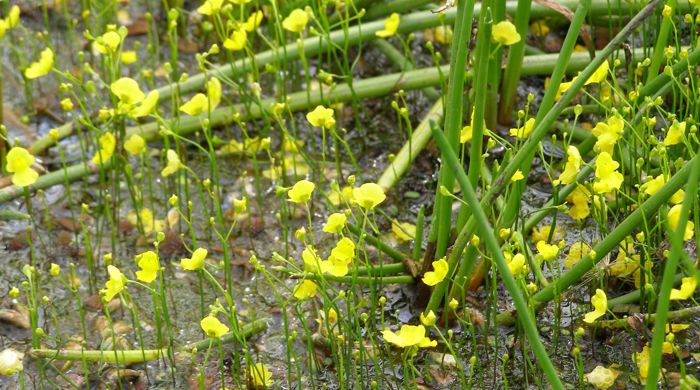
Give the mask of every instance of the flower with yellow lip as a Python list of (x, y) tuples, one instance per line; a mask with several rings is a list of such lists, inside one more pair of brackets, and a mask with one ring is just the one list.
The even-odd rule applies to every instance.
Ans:
[(16, 349), (8, 348), (0, 352), (0, 375), (6, 375), (8, 376), (23, 371), (23, 362), (24, 354), (15, 350)]
[(562, 184), (567, 185), (573, 183), (576, 179), (576, 177), (580, 171), (580, 168), (582, 164), (582, 159), (578, 149), (576, 146), (570, 145), (567, 150), (567, 160), (564, 171), (560, 174), (559, 178), (553, 181), (553, 184), (556, 185)]
[(347, 218), (344, 213), (332, 213), (328, 218), (326, 223), (323, 228), (323, 232), (336, 234), (340, 233), (346, 224)]
[(587, 382), (592, 385), (599, 390), (606, 390), (610, 388), (614, 385), (616, 380), (619, 375), (619, 371), (603, 367), (604, 366), (596, 366), (591, 372), (586, 374), (585, 377)]
[(293, 295), (296, 299), (301, 300), (305, 300), (313, 297), (316, 295), (317, 287), (316, 283), (310, 280), (304, 280), (295, 287), (293, 291)]
[(619, 163), (615, 161), (609, 153), (605, 152), (600, 152), (596, 161), (596, 165), (595, 176), (596, 180), (593, 185), (594, 191), (599, 194), (602, 194), (618, 190), (622, 184), (624, 179), (623, 175), (617, 171), (620, 165)]
[(211, 314), (204, 318), (200, 321), (200, 325), (203, 331), (211, 338), (219, 338), (229, 332), (229, 328), (224, 324), (215, 316)]
[(666, 136), (663, 142), (664, 146), (670, 146), (678, 144), (682, 142), (685, 133), (686, 127), (686, 121), (680, 122), (674, 120), (672, 124), (669, 128)]
[(266, 388), (270, 387), (273, 383), (272, 374), (266, 366), (262, 363), (257, 363), (251, 367), (247, 367), (247, 376), (248, 384), (253, 388)]
[(179, 110), (193, 116), (195, 116), (213, 111), (219, 105), (222, 94), (221, 83), (217, 78), (211, 78), (206, 85), (207, 95), (200, 93), (195, 94), (188, 102), (179, 107)]
[(510, 259), (506, 258), (508, 268), (512, 275), (517, 278), (526, 271), (525, 262), (525, 258), (523, 254), (519, 253), (513, 255)]
[(315, 184), (307, 180), (300, 180), (288, 191), (289, 201), (296, 203), (303, 204), (307, 203), (310, 199), (313, 192), (315, 188)]
[(433, 340), (426, 336), (426, 328), (422, 325), (402, 325), (398, 332), (394, 332), (387, 328), (382, 331), (382, 335), (384, 340), (401, 348), (415, 347), (424, 348), (433, 347), (437, 346), (437, 341)]
[(507, 46), (513, 45), (521, 40), (521, 37), (516, 28), (514, 24), (508, 21), (502, 21), (492, 26), (492, 41), (496, 42), (502, 45)]
[(600, 83), (604, 81), (607, 77), (609, 69), (609, 64), (606, 59), (587, 80), (583, 85), (588, 85), (594, 83)]
[(432, 263), (433, 271), (426, 272), (422, 279), (423, 283), (429, 286), (434, 286), (444, 280), (449, 270), (449, 266), (444, 257)]
[(123, 290), (126, 284), (127, 279), (120, 270), (116, 267), (112, 265), (108, 265), (107, 269), (109, 277), (109, 280), (105, 284), (105, 288), (100, 291), (102, 298), (104, 302), (109, 302), (118, 294)]
[(328, 260), (320, 262), (320, 267), (322, 272), (327, 272), (334, 276), (343, 276), (347, 275), (349, 271), (348, 266), (352, 261), (355, 256), (355, 245), (353, 241), (346, 237), (343, 237), (332, 250)]
[(591, 132), (597, 139), (594, 150), (598, 152), (605, 152), (612, 155), (614, 146), (621, 137), (624, 130), (624, 120), (618, 115), (613, 115), (604, 122), (598, 122)]
[(591, 251), (591, 247), (585, 243), (581, 242), (577, 242), (572, 244), (564, 261), (563, 264), (566, 268), (571, 268), (577, 264), (582, 258), (588, 255)]
[(159, 97), (159, 93), (158, 90), (153, 90), (148, 93), (145, 98), (141, 103), (130, 112), (130, 116), (134, 118), (140, 118), (151, 114), (154, 110), (157, 105)]
[(247, 20), (243, 25), (244, 30), (248, 32), (252, 32), (259, 27), (262, 21), (264, 16), (262, 11), (258, 10), (259, 11), (254, 12), (249, 16)]
[[(668, 213), (668, 223), (671, 231), (675, 231), (678, 225), (682, 208), (681, 204), (672, 206)], [(694, 235), (694, 224), (692, 221), (688, 220), (685, 227), (683, 238), (684, 241), (692, 239)]]
[(100, 149), (96, 152), (92, 158), (92, 163), (99, 165), (104, 163), (108, 161), (112, 156), (114, 152), (116, 144), (116, 140), (114, 136), (111, 132), (107, 132), (99, 138)]
[(431, 327), (435, 325), (437, 319), (435, 314), (431, 309), (425, 316), (424, 313), (420, 313), (420, 318), (421, 324), (425, 326), (426, 327)]
[(529, 118), (522, 127), (518, 128), (511, 128), (509, 132), (510, 135), (515, 137), (521, 139), (527, 138), (532, 132), (534, 130), (535, 118)]
[(308, 122), (313, 126), (318, 127), (322, 127), (327, 129), (331, 129), (335, 126), (334, 111), (333, 109), (318, 105), (312, 112), (307, 113), (306, 117)]
[(521, 170), (516, 170), (516, 172), (514, 173), (510, 179), (510, 182), (516, 182), (524, 179), (524, 176)]
[(167, 161), (166, 167), (161, 171), (161, 176), (166, 177), (175, 173), (179, 170), (184, 166), (180, 160), (178, 155), (173, 149), (168, 149), (166, 153), (166, 157)]
[(135, 50), (130, 50), (128, 51), (123, 51), (121, 54), (120, 58), (122, 63), (126, 65), (128, 65), (134, 63), (138, 61), (138, 56)]
[(158, 256), (155, 252), (151, 251), (147, 251), (136, 256), (135, 260), (137, 264), (141, 269), (135, 273), (138, 280), (146, 283), (150, 283), (157, 278), (157, 274), (160, 269), (159, 261)]
[[(317, 255), (316, 251), (313, 246), (309, 245), (302, 251), (302, 259), (304, 271), (313, 273), (317, 273), (321, 272), (323, 267), (321, 258)], [(304, 232), (305, 235), (305, 229)]]
[(9, 173), (13, 173), (12, 180), (13, 184), (19, 187), (25, 187), (34, 183), (38, 177), (38, 172), (31, 167), (35, 160), (35, 159), (28, 150), (17, 146), (11, 149), (6, 156), (6, 168)]
[(592, 323), (596, 320), (607, 313), (607, 297), (604, 291), (598, 288), (595, 295), (591, 299), (591, 303), (594, 308), (594, 310), (586, 314), (583, 320), (587, 323)]
[(110, 54), (115, 53), (118, 49), (122, 41), (121, 35), (115, 31), (109, 31), (94, 40), (93, 45), (93, 49), (102, 54)]
[(197, 12), (203, 15), (211, 16), (219, 13), (224, 2), (224, 0), (206, 0), (201, 6), (197, 8)]
[(146, 148), (146, 143), (144, 139), (140, 135), (136, 134), (132, 134), (127, 140), (124, 144), (124, 148), (131, 156), (138, 155), (144, 152)]
[(201, 248), (197, 248), (192, 254), (190, 258), (181, 258), (181, 267), (185, 270), (194, 271), (199, 270), (204, 268), (205, 260), (207, 257), (208, 253), (207, 249)]
[(572, 192), (565, 200), (573, 205), (569, 210), (569, 215), (574, 219), (579, 221), (584, 219), (590, 215), (590, 209), (588, 205), (590, 196), (590, 194), (586, 188), (579, 185)]
[(120, 101), (122, 103), (129, 105), (141, 102), (145, 96), (138, 84), (134, 79), (127, 77), (123, 77), (110, 84), (110, 90)]
[(664, 176), (665, 175), (661, 174), (647, 181), (640, 186), (640, 190), (642, 190), (645, 194), (649, 195), (653, 195), (664, 185), (666, 181)]
[(130, 211), (127, 215), (127, 219), (131, 224), (135, 226), (138, 224), (138, 220), (140, 220), (142, 224), (144, 233), (149, 236), (153, 232), (161, 232), (165, 230), (165, 220), (156, 219), (151, 209), (144, 207), (139, 212), (137, 217), (136, 211)]
[(541, 240), (536, 243), (536, 247), (539, 253), (545, 261), (550, 261), (555, 259), (559, 251), (559, 247), (555, 245), (549, 244)]
[(408, 222), (401, 222), (394, 220), (392, 220), (391, 230), (394, 235), (398, 241), (402, 242), (406, 242), (414, 239), (416, 232), (416, 226)]
[(304, 10), (300, 9), (295, 9), (282, 21), (282, 27), (286, 30), (291, 32), (298, 33), (304, 30), (308, 22), (309, 17), (308, 13)]
[(223, 43), (224, 48), (231, 51), (239, 51), (245, 48), (246, 43), (247, 39), (247, 34), (244, 26), (234, 29), (231, 34)]
[(41, 52), (39, 61), (32, 63), (26, 70), (25, 68), (24, 74), (27, 79), (35, 79), (43, 76), (49, 73), (53, 67), (54, 59), (54, 53), (51, 48), (47, 48)]
[(357, 188), (354, 188), (352, 193), (354, 201), (361, 207), (367, 210), (372, 210), (386, 199), (386, 196), (382, 187), (375, 183), (366, 183)]
[(693, 276), (688, 277), (684, 277), (681, 284), (680, 289), (672, 289), (670, 297), (671, 300), (685, 300), (693, 296), (693, 294), (697, 286), (697, 279)]
[(0, 40), (4, 37), (7, 30), (14, 28), (19, 22), (20, 13), (20, 9), (18, 5), (13, 5), (5, 18), (0, 19)]
[(384, 21), (384, 29), (376, 32), (375, 33), (376, 36), (382, 38), (387, 38), (396, 34), (400, 23), (400, 18), (399, 14), (394, 12)]

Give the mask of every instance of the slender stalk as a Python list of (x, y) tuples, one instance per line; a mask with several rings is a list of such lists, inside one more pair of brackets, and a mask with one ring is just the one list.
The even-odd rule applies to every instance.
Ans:
[(511, 123), (515, 99), (515, 95), (520, 77), (522, 64), (526, 45), (525, 38), (528, 32), (530, 19), (531, 0), (519, 0), (517, 3), (517, 9), (514, 22), (516, 28), (522, 39), (517, 43), (511, 46), (508, 51), (508, 61), (504, 73), (499, 105), (498, 122), (505, 125)]

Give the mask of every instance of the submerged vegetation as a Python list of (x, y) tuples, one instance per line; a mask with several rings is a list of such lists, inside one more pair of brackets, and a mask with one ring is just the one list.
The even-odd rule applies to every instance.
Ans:
[(698, 220), (700, 84), (700, 0), (454, 1), (438, 4), (420, 0), (310, 0), (0, 1), (0, 124), (2, 268), (0, 280), (0, 388), (189, 388), (200, 389), (275, 388), (597, 388), (700, 388)]

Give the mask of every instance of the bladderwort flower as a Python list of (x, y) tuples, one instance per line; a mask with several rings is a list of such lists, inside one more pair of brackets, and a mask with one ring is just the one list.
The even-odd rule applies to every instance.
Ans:
[(514, 44), (520, 41), (521, 37), (516, 28), (514, 24), (508, 21), (501, 21), (501, 22), (494, 24), (492, 28), (492, 41), (500, 44), (505, 46), (509, 46)]
[(4, 38), (7, 31), (15, 27), (19, 23), (20, 17), (20, 9), (18, 5), (13, 5), (10, 9), (6, 17), (1, 19), (0, 20), (0, 39)]
[(138, 280), (148, 284), (154, 281), (157, 277), (158, 271), (160, 270), (160, 266), (158, 256), (154, 251), (147, 251), (136, 256), (134, 260), (141, 269), (135, 273)]
[(47, 48), (40, 53), (40, 59), (36, 62), (32, 63), (29, 67), (25, 69), (24, 74), (27, 79), (34, 79), (39, 78), (49, 73), (53, 67), (54, 61), (54, 53), (51, 48)]
[(449, 270), (449, 266), (447, 262), (444, 257), (432, 263), (433, 271), (429, 271), (425, 273), (422, 279), (423, 283), (429, 286), (434, 286), (444, 280)]
[(604, 151), (612, 156), (614, 147), (624, 132), (624, 121), (622, 117), (616, 114), (604, 121), (598, 122), (591, 132), (596, 138), (597, 140), (594, 146), (594, 150), (599, 153)]
[(23, 371), (23, 362), (24, 354), (12, 348), (8, 348), (0, 352), (0, 375), (8, 376)]
[(103, 164), (108, 161), (112, 156), (114, 152), (116, 145), (116, 140), (114, 136), (111, 132), (107, 132), (99, 138), (100, 149), (93, 155), (92, 160), (93, 163), (99, 165)]
[(179, 107), (179, 110), (191, 116), (197, 116), (203, 113), (208, 113), (213, 111), (220, 103), (222, 94), (222, 87), (220, 81), (216, 78), (211, 78), (206, 84), (207, 94), (199, 93), (195, 94), (191, 99)]
[(333, 109), (324, 107), (323, 105), (319, 105), (312, 111), (306, 114), (306, 119), (312, 126), (319, 127), (330, 129), (335, 126), (334, 111)]
[(184, 164), (180, 161), (178, 153), (171, 149), (166, 150), (166, 156), (167, 162), (166, 166), (161, 172), (161, 177), (166, 177), (171, 175), (175, 173), (184, 167)]
[(253, 388), (267, 388), (271, 386), (274, 382), (272, 378), (272, 374), (266, 366), (262, 363), (256, 363), (255, 365), (247, 367), (246, 371), (248, 384)]
[(312, 194), (315, 189), (315, 184), (307, 180), (299, 180), (288, 192), (288, 200), (291, 202), (301, 204), (306, 204), (310, 199)]
[(596, 167), (595, 174), (596, 180), (593, 185), (594, 191), (599, 194), (603, 194), (618, 190), (622, 184), (624, 179), (623, 175), (617, 171), (620, 165), (619, 163), (615, 161), (609, 153), (605, 152), (600, 152), (596, 161)]
[(358, 187), (353, 189), (353, 200), (361, 207), (368, 211), (373, 209), (380, 204), (387, 198), (382, 187), (375, 183), (366, 183)]
[(92, 46), (94, 50), (101, 54), (110, 55), (117, 52), (119, 47), (122, 42), (122, 36), (119, 32), (111, 30), (106, 32), (94, 40)]
[(35, 183), (39, 175), (37, 171), (32, 168), (32, 164), (36, 161), (34, 157), (27, 149), (15, 146), (6, 154), (6, 168), (9, 173), (12, 173), (12, 183), (19, 187), (25, 187)]
[(543, 260), (548, 261), (554, 260), (556, 258), (559, 251), (559, 246), (551, 244), (547, 244), (545, 241), (541, 240), (536, 243), (536, 247), (539, 255), (541, 256)]
[(246, 45), (247, 39), (247, 35), (246, 31), (245, 26), (241, 25), (233, 30), (230, 35), (223, 43), (223, 47), (228, 50), (233, 51), (239, 51), (244, 49)]
[(387, 328), (382, 331), (382, 336), (384, 340), (401, 348), (407, 348), (411, 347), (426, 348), (437, 346), (437, 341), (433, 340), (426, 336), (426, 328), (422, 325), (402, 325), (398, 332), (394, 332)]
[(583, 321), (587, 323), (593, 323), (599, 318), (606, 314), (607, 310), (607, 297), (604, 291), (598, 288), (595, 295), (591, 299), (591, 303), (595, 309), (592, 311), (587, 313), (584, 317)]
[(518, 128), (511, 128), (509, 132), (510, 135), (515, 137), (519, 139), (523, 139), (528, 137), (534, 129), (535, 122), (535, 118), (529, 118), (522, 127)]
[(108, 265), (107, 267), (109, 279), (105, 284), (105, 288), (99, 291), (102, 296), (103, 302), (109, 302), (118, 294), (124, 289), (127, 281), (127, 279), (120, 270), (116, 267), (112, 265)]
[(664, 146), (670, 146), (678, 144), (682, 142), (685, 133), (686, 127), (686, 121), (679, 122), (674, 119), (672, 124), (669, 128), (666, 136), (663, 142)]
[(387, 38), (392, 36), (396, 34), (398, 30), (400, 23), (400, 17), (398, 13), (394, 12), (389, 17), (384, 20), (384, 29), (379, 31), (375, 32), (375, 35), (380, 38)]
[(525, 273), (527, 269), (525, 264), (526, 262), (525, 256), (520, 253), (510, 256), (506, 256), (506, 263), (511, 274), (516, 278)]
[[(671, 207), (667, 215), (669, 227), (671, 228), (671, 231), (675, 231), (678, 225), (682, 208), (682, 204), (678, 204)], [(694, 235), (694, 224), (691, 220), (687, 220), (684, 232), (683, 239), (685, 241), (692, 239)]]
[(309, 13), (305, 10), (299, 9), (295, 9), (282, 21), (282, 26), (285, 30), (296, 33), (299, 33), (304, 30), (307, 24), (309, 19)]
[(248, 32), (252, 32), (256, 30), (261, 24), (264, 16), (262, 11), (258, 10), (251, 14), (243, 25), (244, 30)]
[(614, 385), (616, 380), (620, 373), (619, 371), (607, 368), (599, 365), (594, 368), (591, 372), (586, 374), (585, 377), (587, 382), (592, 385), (599, 390), (606, 390), (610, 388)]
[(136, 134), (132, 134), (124, 143), (124, 148), (129, 154), (133, 156), (141, 154), (146, 150), (146, 143), (144, 139), (140, 135)]
[(328, 218), (327, 221), (322, 230), (324, 232), (334, 234), (339, 234), (345, 226), (347, 221), (347, 216), (343, 213), (331, 213)]
[(200, 325), (203, 331), (211, 338), (217, 339), (229, 332), (229, 328), (224, 324), (214, 315), (211, 314), (204, 318), (200, 321)]
[(680, 289), (672, 289), (670, 297), (671, 300), (684, 300), (688, 299), (693, 296), (693, 294), (697, 286), (697, 279), (693, 276), (688, 277), (684, 277), (681, 284)]
[(297, 299), (301, 301), (306, 300), (315, 296), (317, 291), (317, 284), (310, 280), (304, 280), (294, 287), (293, 292), (293, 296)]
[(348, 266), (352, 261), (355, 256), (355, 245), (353, 241), (346, 237), (340, 238), (340, 240), (332, 250), (327, 260), (320, 263), (321, 272), (326, 272), (334, 276), (344, 276), (348, 274), (349, 270)]
[(203, 15), (209, 16), (218, 14), (220, 11), (225, 0), (206, 0), (201, 6), (197, 8), (197, 12)]
[(207, 249), (201, 248), (196, 248), (192, 253), (191, 258), (182, 258), (180, 263), (182, 268), (189, 271), (196, 271), (204, 268), (205, 261), (207, 257), (208, 253)]
[(567, 161), (564, 169), (561, 173), (558, 179), (554, 180), (552, 184), (556, 185), (562, 184), (567, 185), (575, 182), (577, 176), (580, 171), (580, 168), (583, 162), (579, 151), (576, 146), (570, 145), (567, 149)]

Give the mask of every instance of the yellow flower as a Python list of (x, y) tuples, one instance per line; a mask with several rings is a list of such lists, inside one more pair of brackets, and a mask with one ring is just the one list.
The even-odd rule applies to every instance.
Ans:
[(192, 254), (190, 258), (181, 258), (181, 267), (185, 270), (194, 271), (198, 270), (203, 269), (205, 260), (208, 254), (207, 249), (201, 248), (197, 248)]
[(158, 256), (155, 252), (151, 251), (147, 251), (136, 256), (135, 260), (137, 264), (141, 270), (135, 273), (138, 280), (146, 283), (150, 283), (157, 278), (157, 274), (160, 269), (159, 261)]
[(573, 219), (577, 220), (581, 220), (586, 218), (590, 214), (590, 210), (588, 205), (588, 201), (590, 197), (588, 190), (584, 187), (579, 185), (572, 192), (566, 200), (573, 205), (569, 210), (569, 214)]
[(65, 98), (60, 101), (60, 104), (63, 111), (70, 111), (74, 109), (74, 104), (70, 98)]
[(161, 176), (166, 177), (176, 172), (184, 166), (181, 162), (177, 153), (173, 149), (168, 149), (166, 153), (167, 163), (166, 167), (161, 171)]
[(613, 154), (613, 148), (622, 135), (624, 128), (624, 120), (618, 115), (614, 115), (605, 122), (600, 122), (592, 129), (592, 133), (597, 139), (594, 150), (598, 152), (605, 152), (609, 154)]
[(110, 88), (111, 92), (121, 101), (119, 102), (128, 105), (133, 105), (144, 100), (145, 96), (138, 84), (134, 79), (127, 77), (123, 77), (111, 83)]
[(266, 388), (270, 387), (273, 383), (272, 377), (272, 373), (268, 369), (263, 363), (257, 363), (253, 366), (247, 368), (247, 375), (248, 383), (254, 388)]
[(329, 233), (333, 233), (337, 234), (341, 232), (344, 227), (345, 227), (347, 219), (346, 215), (343, 213), (332, 213), (328, 218), (326, 223), (323, 228), (323, 232)]
[(105, 284), (105, 288), (100, 291), (104, 302), (109, 302), (118, 294), (124, 289), (127, 279), (121, 272), (118, 268), (112, 265), (108, 265), (107, 269), (109, 276), (109, 280)]
[(387, 38), (396, 34), (400, 23), (400, 19), (399, 14), (394, 12), (384, 21), (384, 29), (376, 32), (375, 33), (376, 36), (382, 38)]
[(679, 122), (675, 119), (670, 127), (669, 126), (668, 132), (663, 142), (664, 146), (669, 146), (678, 144), (682, 142), (686, 127), (686, 121)]
[(158, 90), (152, 90), (148, 94), (142, 102), (130, 112), (130, 116), (134, 118), (138, 118), (146, 116), (151, 114), (154, 110), (157, 105), (159, 97), (159, 93)]
[[(545, 225), (541, 227), (534, 227), (531, 234), (531, 239), (533, 242), (544, 241), (550, 241), (550, 234), (552, 229), (552, 225)], [(554, 232), (552, 235), (552, 240), (555, 240), (561, 237), (561, 231), (558, 226), (554, 226)]]
[(118, 32), (114, 31), (108, 31), (101, 36), (95, 39), (93, 43), (93, 49), (102, 54), (111, 54), (116, 52), (122, 42), (122, 38)]
[(33, 63), (25, 70), (24, 74), (27, 79), (35, 79), (43, 76), (49, 73), (53, 66), (54, 60), (54, 52), (49, 48), (47, 48), (41, 52), (39, 61)]
[(245, 48), (246, 43), (247, 39), (247, 35), (246, 31), (243, 26), (233, 30), (231, 34), (223, 43), (224, 48), (228, 50), (235, 51), (239, 51)]
[(406, 222), (401, 222), (400, 224), (397, 220), (392, 220), (392, 224), (391, 228), (394, 235), (400, 242), (406, 242), (414, 239), (416, 232), (416, 225)]
[(25, 187), (34, 183), (38, 177), (38, 172), (31, 168), (32, 165), (35, 161), (35, 159), (28, 150), (21, 147), (13, 147), (6, 156), (6, 168), (9, 173), (13, 173), (12, 180), (13, 184), (19, 187)]
[(348, 267), (355, 255), (355, 245), (353, 241), (346, 237), (343, 237), (336, 245), (329, 256), (328, 260), (320, 262), (320, 267), (322, 272), (326, 272), (334, 276), (343, 276), (347, 275), (349, 271)]
[(108, 161), (112, 156), (114, 152), (116, 144), (115, 136), (110, 132), (106, 132), (108, 133), (103, 134), (99, 139), (100, 148), (95, 154), (92, 158), (92, 163), (99, 165), (103, 163)]
[(144, 233), (148, 235), (155, 231), (156, 232), (161, 232), (165, 230), (165, 221), (163, 220), (156, 219), (152, 211), (148, 208), (143, 207), (140, 211), (137, 217), (136, 213), (132, 211), (127, 214), (127, 219), (132, 225), (136, 226), (139, 218), (143, 226)]
[(609, 69), (609, 64), (606, 59), (587, 80), (583, 85), (588, 85), (594, 83), (600, 83), (604, 81), (607, 77)]
[(472, 138), (473, 130), (471, 125), (467, 125), (462, 128), (460, 132), (460, 143), (463, 143), (470, 142)]
[(431, 327), (435, 325), (437, 319), (435, 313), (431, 310), (426, 314), (428, 315), (424, 315), (423, 313), (420, 314), (420, 318), (421, 324), (422, 324), (426, 327)]
[(530, 29), (535, 36), (542, 37), (546, 36), (550, 31), (550, 27), (547, 24), (545, 20), (539, 20), (530, 24)]
[(579, 151), (576, 146), (570, 145), (567, 150), (567, 160), (564, 171), (560, 174), (559, 178), (553, 181), (554, 185), (562, 184), (567, 185), (575, 182), (577, 176), (580, 171), (580, 168), (582, 164), (582, 159)]
[(259, 27), (263, 19), (263, 12), (259, 10), (259, 11), (254, 12), (249, 16), (247, 20), (243, 25), (244, 30), (249, 31), (247, 32), (252, 32)]
[(434, 347), (437, 346), (437, 341), (431, 339), (425, 335), (426, 331), (425, 327), (421, 325), (414, 326), (410, 325), (402, 325), (399, 331), (396, 333), (387, 328), (382, 331), (382, 335), (384, 340), (401, 348), (413, 347), (416, 346), (422, 348)]
[(510, 182), (516, 182), (524, 179), (524, 176), (522, 172), (523, 171), (517, 170), (513, 175), (510, 180)]
[(210, 16), (216, 14), (220, 11), (224, 1), (222, 0), (206, 0), (201, 6), (197, 8), (197, 12), (201, 14)]
[[(679, 222), (682, 206), (683, 205), (679, 204), (672, 207), (671, 208), (668, 213), (668, 223), (670, 228), (672, 232), (675, 231), (677, 226)], [(684, 233), (683, 238), (684, 241), (692, 239), (694, 235), (694, 224), (692, 221), (688, 220), (686, 224)]]
[(508, 46), (515, 44), (521, 40), (521, 36), (517, 31), (515, 25), (508, 21), (502, 21), (492, 26), (492, 41), (496, 42), (503, 45)]
[(209, 98), (205, 94), (201, 93), (197, 93), (186, 103), (179, 107), (179, 110), (189, 115), (194, 116), (200, 115), (203, 112), (208, 112), (209, 102)]
[(681, 204), (685, 196), (685, 194), (684, 190), (680, 189), (679, 190), (675, 192), (669, 200), (672, 204)]
[(210, 315), (206, 317), (200, 321), (200, 325), (203, 331), (211, 338), (218, 338), (224, 335), (229, 332), (229, 328), (217, 319), (218, 318), (210, 314)]
[(282, 24), (283, 28), (291, 32), (299, 33), (305, 28), (308, 22), (309, 17), (308, 13), (304, 10), (300, 9), (295, 9), (283, 20)]
[(426, 272), (422, 280), (426, 285), (430, 286), (434, 286), (444, 280), (449, 270), (449, 266), (447, 262), (444, 257), (432, 263), (433, 271)]
[(536, 247), (539, 253), (545, 261), (549, 261), (554, 260), (557, 256), (559, 249), (557, 245), (548, 244), (544, 241), (541, 240), (536, 243)]
[(614, 160), (608, 152), (600, 152), (596, 161), (596, 167), (595, 174), (596, 180), (593, 186), (594, 191), (599, 194), (607, 193), (613, 191), (618, 190), (623, 182), (624, 178), (622, 174), (617, 171), (619, 163)]
[(134, 63), (139, 60), (136, 51), (132, 50), (128, 50), (130, 51), (123, 51), (120, 58), (122, 63), (126, 65), (128, 65)]
[(529, 118), (522, 127), (518, 128), (511, 128), (509, 132), (511, 136), (514, 136), (521, 139), (526, 138), (531, 134), (534, 129), (535, 119), (533, 118)]
[[(305, 272), (320, 273), (322, 266), (322, 262), (320, 258), (316, 253), (315, 249), (309, 245), (302, 251), (302, 260)], [(302, 234), (306, 234), (305, 229), (304, 229)]]
[(6, 375), (8, 376), (23, 371), (23, 362), (24, 354), (17, 351), (11, 348), (8, 348), (0, 352), (0, 375)]
[(51, 263), (49, 271), (49, 274), (52, 276), (58, 276), (60, 273), (61, 269), (59, 265), (55, 263)]
[(359, 206), (367, 210), (372, 210), (386, 199), (383, 188), (375, 183), (366, 183), (357, 188), (353, 189), (353, 199)]
[(697, 281), (693, 275), (689, 277), (684, 277), (681, 284), (680, 289), (672, 289), (670, 297), (671, 300), (685, 300), (693, 296), (693, 294), (697, 286)]
[(605, 293), (602, 289), (597, 289), (595, 295), (591, 299), (591, 303), (594, 308), (594, 310), (586, 314), (583, 320), (587, 323), (592, 323), (596, 320), (607, 313), (607, 298)]
[(585, 375), (587, 382), (592, 385), (599, 390), (606, 390), (612, 387), (615, 383), (616, 378), (619, 376), (619, 371), (611, 369), (601, 366), (597, 366), (590, 372)]
[(654, 195), (665, 183), (665, 178), (663, 174), (661, 174), (645, 182), (640, 188), (645, 194), (650, 195)]
[[(650, 354), (651, 351), (648, 345), (645, 345), (642, 351), (638, 353), (633, 353), (633, 359), (639, 371), (639, 375), (642, 380), (642, 383), (646, 383), (648, 375), (649, 364)], [(662, 373), (659, 372), (657, 380), (661, 377)]]
[(146, 147), (145, 140), (141, 136), (137, 134), (133, 134), (124, 144), (124, 149), (126, 149), (129, 154), (133, 155), (137, 155), (143, 153)]
[(306, 116), (307, 120), (312, 126), (325, 128), (330, 129), (334, 127), (336, 123), (334, 117), (334, 110), (330, 108), (327, 108), (319, 104), (313, 111), (309, 112)]
[(509, 260), (507, 258), (507, 263), (509, 270), (513, 276), (517, 278), (519, 276), (526, 271), (525, 264), (526, 260), (523, 254), (519, 253), (512, 256)]
[(591, 252), (591, 248), (586, 244), (582, 242), (577, 242), (572, 244), (566, 257), (563, 263), (564, 267), (571, 268), (577, 264), (582, 258), (586, 256)]
[(315, 184), (307, 180), (300, 180), (288, 191), (289, 201), (296, 203), (303, 204), (307, 203), (310, 199), (313, 192), (315, 188)]
[(305, 300), (313, 297), (316, 295), (317, 287), (316, 283), (310, 280), (304, 280), (296, 286), (293, 291), (293, 296), (299, 300)]

